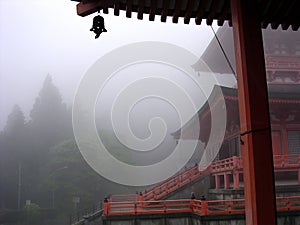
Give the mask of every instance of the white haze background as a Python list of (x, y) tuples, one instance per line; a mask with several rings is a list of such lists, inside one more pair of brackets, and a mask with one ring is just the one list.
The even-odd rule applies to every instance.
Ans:
[(169, 17), (166, 23), (161, 23), (159, 17), (153, 22), (148, 21), (148, 16), (144, 15), (144, 20), (138, 20), (135, 13), (131, 18), (126, 18), (124, 11), (118, 18), (114, 16), (111, 8), (109, 15), (103, 14), (108, 32), (101, 35), (99, 39), (94, 40), (94, 34), (89, 31), (92, 23), (93, 15), (82, 18), (76, 14), (76, 3), (69, 0), (0, 0), (0, 121), (0, 131), (4, 127), (7, 116), (15, 104), (20, 105), (27, 118), (37, 95), (47, 74), (51, 75), (54, 83), (59, 89), (65, 102), (70, 106), (79, 83), (88, 68), (98, 59), (106, 53), (125, 44), (142, 41), (161, 41), (182, 46), (200, 57), (213, 36), (211, 29), (206, 25), (196, 26), (192, 20), (190, 25), (185, 25), (181, 18), (178, 24), (173, 24)]

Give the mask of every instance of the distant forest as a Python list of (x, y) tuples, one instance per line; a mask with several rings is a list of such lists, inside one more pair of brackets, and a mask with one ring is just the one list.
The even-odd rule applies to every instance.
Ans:
[(0, 135), (0, 224), (26, 224), (30, 225), (39, 224), (47, 225), (56, 224), (68, 224), (69, 219), (69, 215), (76, 213), (78, 211), (90, 208), (96, 203), (103, 200), (105, 196), (111, 193), (133, 192), (134, 190), (110, 182), (101, 177), (92, 170), (83, 159), (77, 147), (73, 136), (71, 116), (71, 108), (68, 108), (64, 102), (57, 87), (53, 83), (51, 77), (47, 76), (31, 110), (30, 117), (27, 121), (21, 108), (17, 104), (12, 110), (7, 119), (6, 125)]

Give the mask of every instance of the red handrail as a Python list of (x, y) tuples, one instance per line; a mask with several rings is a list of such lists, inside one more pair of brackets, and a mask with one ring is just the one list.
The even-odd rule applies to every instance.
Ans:
[[(181, 200), (172, 200), (150, 201), (140, 201), (118, 202), (105, 202), (104, 210), (104, 214), (108, 216), (111, 215), (127, 215), (150, 214), (180, 213), (187, 212), (191, 212), (195, 213), (199, 215), (213, 215), (236, 214), (241, 214), (245, 213), (245, 204), (244, 199), (224, 200), (212, 200), (208, 201), (196, 200), (183, 199)], [(300, 210), (300, 196), (290, 196), (286, 197), (277, 197), (277, 211), (291, 211)]]
[(234, 157), (229, 158), (217, 161), (211, 163), (211, 171), (212, 173), (217, 172), (222, 172), (235, 169), (240, 169), (242, 168), (242, 164), (241, 157), (234, 156)]
[[(242, 170), (243, 166), (241, 157), (233, 156), (233, 157), (213, 162), (207, 166), (205, 170), (199, 170), (199, 168), (202, 168), (201, 165), (186, 169), (163, 182), (160, 183), (152, 188), (146, 192), (141, 195), (121, 195), (112, 195), (113, 201), (131, 201), (135, 199), (142, 201), (158, 200), (164, 197), (170, 193), (187, 184), (197, 179), (202, 175), (210, 173), (221, 173), (229, 171), (238, 170)], [(275, 171), (290, 170), (295, 170), (300, 169), (300, 155), (273, 155)]]
[(169, 193), (174, 191), (183, 186), (195, 180), (201, 176), (201, 175), (206, 174), (209, 172), (209, 168), (205, 169), (207, 170), (200, 171), (198, 166), (194, 166), (194, 167), (187, 169), (181, 173), (180, 173), (176, 176), (173, 177), (165, 182), (161, 183), (150, 190), (143, 194), (143, 199), (146, 200), (156, 200), (160, 199), (165, 196)]
[(292, 155), (274, 155), (273, 159), (274, 161), (274, 165), (275, 169), (284, 168), (300, 168), (300, 155), (294, 154), (290, 154)]

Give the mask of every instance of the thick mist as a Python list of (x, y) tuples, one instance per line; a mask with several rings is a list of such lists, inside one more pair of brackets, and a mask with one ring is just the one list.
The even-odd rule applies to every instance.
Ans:
[[(114, 183), (102, 177), (87, 164), (79, 150), (74, 137), (72, 122), (73, 101), (80, 83), (88, 70), (99, 58), (119, 47), (131, 43), (147, 41), (158, 41), (177, 45), (193, 53), (199, 58), (214, 36), (209, 26), (184, 25), (182, 20), (177, 24), (172, 24), (170, 20), (165, 23), (136, 20), (136, 14), (130, 19), (126, 18), (124, 12), (117, 18), (113, 14), (103, 15), (108, 32), (96, 40), (90, 31), (93, 15), (83, 18), (76, 15), (76, 3), (66, 0), (30, 0), (26, 1), (12, 0), (2, 0), (0, 4), (0, 173), (0, 208), (9, 211), (13, 221), (22, 221), (26, 224), (49, 224), (66, 224), (70, 214), (90, 207), (94, 204), (103, 200), (105, 196), (115, 193), (133, 193), (141, 190), (145, 187), (130, 187)], [(120, 133), (123, 143), (115, 135), (111, 120), (113, 103), (123, 88), (143, 76), (154, 76), (177, 83), (188, 93), (198, 109), (204, 104), (207, 98), (194, 83), (178, 70), (167, 66), (151, 63), (147, 65), (138, 65), (118, 71), (98, 96), (95, 108), (95, 125), (99, 135), (112, 155), (125, 163), (135, 165), (148, 165), (156, 163), (170, 155), (178, 143), (171, 134), (182, 127), (176, 107), (164, 99), (153, 96), (138, 101), (131, 109), (129, 115), (117, 115), (118, 118), (128, 119), (128, 124), (134, 136), (141, 139), (146, 139), (151, 136), (149, 124), (153, 117), (163, 118), (167, 130), (162, 142), (146, 154), (132, 150), (127, 145), (132, 136), (128, 133)], [(203, 153), (203, 143), (199, 142), (189, 165), (199, 162)], [(230, 86), (236, 84), (233, 75), (227, 78), (221, 75), (217, 75), (220, 84)], [(30, 215), (27, 222), (22, 216), (27, 209), (43, 213), (38, 217)], [(207, 78), (204, 73), (199, 79), (204, 86)]]

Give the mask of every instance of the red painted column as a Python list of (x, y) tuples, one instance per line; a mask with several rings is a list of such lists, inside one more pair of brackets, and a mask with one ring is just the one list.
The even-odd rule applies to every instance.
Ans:
[(224, 187), (225, 189), (229, 189), (230, 187), (230, 183), (229, 174), (225, 173), (224, 174)]
[(215, 175), (215, 183), (216, 189), (220, 189), (220, 175)]
[(233, 174), (233, 176), (234, 188), (237, 189), (240, 187), (239, 174), (239, 172), (238, 171), (234, 171)]
[(271, 138), (268, 99), (264, 58), (262, 36), (258, 14), (258, 10), (257, 1), (249, 0), (231, 0), (232, 21), (234, 38), (237, 77), (238, 85), (238, 98), (240, 117), (241, 141), (241, 147), (243, 163), (244, 177), (244, 185), (246, 221), (246, 225), (276, 225), (275, 195)]

